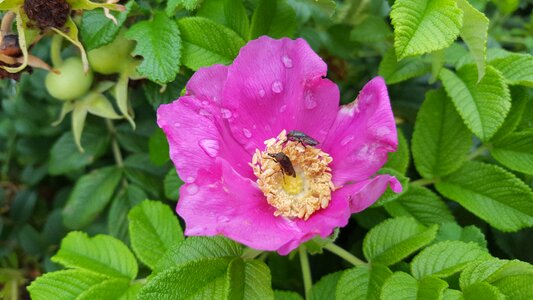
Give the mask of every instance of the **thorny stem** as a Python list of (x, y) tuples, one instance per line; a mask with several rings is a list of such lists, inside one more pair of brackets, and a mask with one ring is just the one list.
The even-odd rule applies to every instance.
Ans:
[(11, 32), (12, 30), (12, 25), (16, 15), (13, 11), (8, 11), (4, 16), (1, 22), (0, 29), (2, 36)]
[(326, 245), (325, 244), (324, 249), (325, 249), (340, 257), (349, 262), (355, 266), (366, 265), (366, 263), (344, 249), (333, 243), (330, 243)]
[(63, 39), (64, 38), (60, 35), (58, 34), (54, 34), (52, 38), (50, 49), (50, 55), (53, 67), (56, 68), (60, 67), (62, 65), (63, 61), (61, 57), (61, 47)]
[(312, 282), (311, 271), (308, 257), (306, 247), (302, 245), (299, 248), (299, 254), (301, 266), (304, 285), (305, 294), (305, 298), (306, 300), (310, 300), (311, 299), (310, 295), (312, 286)]
[(409, 183), (413, 185), (424, 186), (429, 185), (434, 183), (436, 181), (433, 179), (424, 178), (420, 179), (411, 182)]
[(124, 166), (123, 159), (118, 143), (116, 137), (116, 130), (111, 120), (107, 119), (106, 120), (106, 125), (112, 137), (112, 149), (115, 161), (117, 165), (121, 168)]
[(240, 256), (244, 259), (253, 259), (262, 254), (263, 252), (264, 251), (254, 249), (252, 248), (246, 248), (245, 250), (244, 248), (243, 254)]
[(478, 156), (483, 154), (487, 149), (488, 148), (484, 145), (481, 146), (469, 155), (467, 159), (470, 160), (471, 160), (477, 157)]

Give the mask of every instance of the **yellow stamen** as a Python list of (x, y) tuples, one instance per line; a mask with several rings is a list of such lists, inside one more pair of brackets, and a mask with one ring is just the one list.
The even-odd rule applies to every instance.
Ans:
[[(275, 216), (284, 216), (290, 218), (301, 218), (306, 220), (317, 210), (326, 208), (331, 200), (331, 193), (334, 189), (332, 182), (331, 170), (328, 166), (332, 159), (328, 154), (317, 148), (306, 146), (294, 141), (287, 141), (285, 129), (277, 137), (265, 141), (266, 146), (264, 152), (257, 149), (250, 164), (257, 178), (258, 186), (266, 197), (269, 204), (276, 208)], [(296, 178), (282, 173), (281, 164), (267, 154), (283, 152), (290, 160), (296, 172)]]

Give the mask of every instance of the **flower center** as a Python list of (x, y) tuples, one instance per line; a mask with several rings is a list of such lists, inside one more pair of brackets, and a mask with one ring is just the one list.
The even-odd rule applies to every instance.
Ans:
[(285, 129), (277, 137), (265, 141), (266, 146), (264, 152), (257, 149), (250, 164), (257, 178), (257, 184), (267, 199), (268, 203), (276, 209), (274, 215), (307, 220), (313, 213), (328, 206), (331, 199), (331, 192), (335, 189), (332, 180), (331, 169), (327, 166), (333, 160), (328, 154), (317, 148), (295, 141), (288, 141)]

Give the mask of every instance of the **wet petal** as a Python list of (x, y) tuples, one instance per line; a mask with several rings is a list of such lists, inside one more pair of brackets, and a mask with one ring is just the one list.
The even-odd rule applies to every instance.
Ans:
[(329, 128), (335, 117), (339, 101), (339, 91), (336, 85), (330, 81), (322, 78), (327, 73), (327, 66), (317, 54), (313, 52), (307, 43), (301, 39), (293, 40), (286, 38), (279, 40), (275, 40), (268, 37), (262, 37), (256, 40), (251, 41), (245, 46), (228, 70), (228, 77), (223, 93), (223, 102), (222, 106), (239, 113), (230, 119), (231, 128), (235, 137), (242, 142), (246, 149), (252, 153), (256, 148), (262, 149), (264, 141), (278, 135), (283, 129), (290, 130), (300, 130), (322, 142), (327, 132), (323, 128)]
[(322, 146), (323, 151), (329, 153), (333, 158), (331, 165), (334, 184), (338, 186), (350, 181), (357, 182), (368, 178), (381, 168), (387, 159), (387, 153), (397, 151), (397, 133), (386, 86), (382, 77), (376, 77), (365, 85), (354, 102), (341, 107), (325, 141)]
[(399, 193), (402, 191), (402, 187), (399, 181), (394, 176), (388, 175), (378, 175), (370, 179), (364, 180), (360, 182), (352, 184), (348, 184), (344, 186), (337, 191), (335, 191), (335, 196), (349, 203), (351, 213), (357, 213), (369, 207), (385, 192), (389, 185), (395, 193)]

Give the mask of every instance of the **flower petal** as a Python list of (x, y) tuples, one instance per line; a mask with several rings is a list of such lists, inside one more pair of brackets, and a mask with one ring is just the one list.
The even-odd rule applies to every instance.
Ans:
[(330, 154), (334, 160), (331, 164), (334, 185), (339, 186), (351, 181), (357, 182), (368, 178), (381, 168), (387, 159), (387, 153), (397, 151), (397, 134), (393, 115), (386, 86), (382, 77), (376, 77), (365, 85), (355, 101), (350, 104), (342, 106), (339, 110), (327, 137), (322, 146), (322, 150)]
[(335, 117), (339, 101), (339, 91), (336, 85), (330, 81), (321, 77), (327, 74), (327, 66), (303, 39), (292, 40), (287, 38), (275, 40), (265, 36), (250, 42), (242, 48), (238, 56), (228, 70), (228, 78), (223, 91), (223, 106), (238, 114), (230, 119), (231, 128), (234, 135), (245, 147), (251, 154), (256, 148), (263, 149), (265, 140), (275, 137), (283, 130), (301, 130), (321, 142), (324, 138)]
[(349, 203), (351, 213), (357, 213), (369, 207), (385, 192), (386, 188), (390, 185), (391, 189), (396, 193), (400, 193), (403, 189), (399, 181), (394, 176), (388, 175), (378, 175), (372, 178), (352, 184), (348, 184), (342, 187), (337, 191), (335, 191), (335, 196)]
[[(251, 157), (232, 136), (227, 122), (224, 118), (224, 112), (217, 103), (221, 88), (226, 77), (226, 66), (213, 66), (213, 67), (201, 69), (193, 75), (187, 86), (188, 94), (169, 104), (162, 105), (157, 109), (158, 124), (166, 134), (170, 149), (170, 156), (174, 163), (180, 177), (186, 182), (193, 182), (198, 176), (199, 169), (211, 169), (217, 155), (233, 163), (233, 167), (242, 175), (252, 177), (253, 173), (248, 164)], [(204, 84), (205, 88), (199, 85), (203, 80), (209, 80), (210, 84)]]

